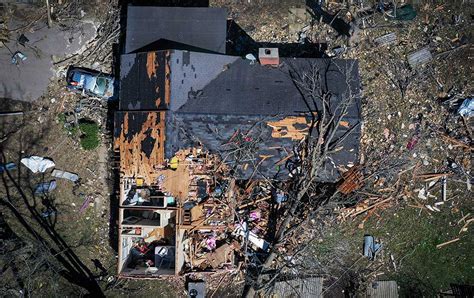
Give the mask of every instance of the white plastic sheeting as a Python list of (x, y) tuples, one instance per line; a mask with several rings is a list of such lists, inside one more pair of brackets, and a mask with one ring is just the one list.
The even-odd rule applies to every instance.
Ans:
[(29, 156), (31, 157), (23, 158), (21, 159), (21, 163), (31, 170), (34, 174), (39, 172), (44, 173), (46, 170), (55, 166), (55, 163), (51, 160), (43, 157), (37, 156)]

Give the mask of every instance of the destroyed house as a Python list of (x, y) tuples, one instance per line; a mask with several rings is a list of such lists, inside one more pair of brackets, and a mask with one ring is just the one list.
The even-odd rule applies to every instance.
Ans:
[[(335, 148), (318, 177), (322, 182), (336, 182), (342, 173), (357, 163), (360, 134), (360, 111), (358, 66), (357, 61), (278, 57), (278, 49), (262, 49), (259, 61), (224, 54), (226, 35), (226, 11), (218, 8), (183, 8), (139, 7), (129, 6), (128, 11), (125, 52), (120, 59), (120, 78), (119, 111), (115, 113), (114, 136), (114, 151), (119, 160), (120, 181), (119, 204), (119, 275), (123, 277), (155, 277), (198, 271), (213, 271), (232, 268), (236, 265), (235, 251), (239, 250), (239, 236), (246, 235), (256, 250), (266, 249), (266, 240), (248, 230), (245, 224), (234, 222), (234, 206), (222, 203), (225, 197), (224, 190), (229, 187), (224, 168), (235, 168), (235, 175), (243, 180), (269, 178), (283, 180), (289, 177), (287, 162), (291, 157), (295, 144), (307, 136), (313, 111), (320, 109), (319, 102), (309, 103), (295, 83), (295, 78), (316, 71), (325, 73), (325, 87), (333, 94), (332, 102), (342, 101), (345, 96), (355, 96), (338, 128)], [(202, 38), (188, 36), (189, 25), (204, 31)], [(242, 156), (234, 154), (243, 146), (253, 153)], [(147, 27), (146, 34), (138, 34), (140, 27)], [(163, 23), (159, 22), (158, 16), (163, 16)]]

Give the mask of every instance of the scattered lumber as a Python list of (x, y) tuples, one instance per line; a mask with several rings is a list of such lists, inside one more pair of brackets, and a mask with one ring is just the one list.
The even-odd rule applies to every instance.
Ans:
[(453, 239), (443, 243), (437, 245), (436, 248), (439, 249), (445, 246), (456, 242), (460, 240), (460, 238), (457, 238)]
[(378, 206), (391, 200), (392, 199), (394, 198), (390, 197), (388, 198), (383, 200), (376, 203), (353, 214), (350, 216), (354, 217), (367, 211)]

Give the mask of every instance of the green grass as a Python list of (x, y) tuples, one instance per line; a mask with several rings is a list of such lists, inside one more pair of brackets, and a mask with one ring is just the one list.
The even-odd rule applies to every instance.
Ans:
[[(450, 283), (474, 283), (474, 258), (471, 252), (474, 244), (470, 233), (458, 234), (461, 227), (456, 224), (461, 217), (461, 213), (451, 213), (450, 209), (445, 209), (441, 212), (431, 215), (424, 212), (419, 216), (419, 209), (407, 208), (394, 214), (385, 214), (383, 223), (377, 228), (370, 221), (367, 227), (367, 232), (384, 241), (386, 250), (393, 254), (397, 262), (401, 261), (399, 271), (389, 275), (400, 283), (402, 297), (413, 292), (429, 296), (434, 295), (438, 292), (449, 288)], [(436, 248), (436, 245), (458, 237), (462, 240), (446, 246), (440, 249)]]
[[(446, 207), (440, 212), (429, 214), (425, 211), (419, 214), (419, 208), (404, 207), (396, 211), (388, 210), (380, 213), (380, 218), (374, 215), (366, 222), (363, 229), (359, 229), (358, 225), (363, 217), (353, 221), (330, 227), (326, 232), (322, 242), (312, 245), (311, 253), (322, 262), (331, 258), (343, 258), (348, 268), (362, 254), (363, 235), (368, 234), (373, 235), (377, 241), (383, 242), (382, 255), (388, 269), (381, 270), (386, 274), (382, 278), (396, 280), (400, 287), (400, 296), (434, 296), (440, 291), (449, 289), (451, 283), (464, 284), (474, 284), (474, 256), (473, 252), (474, 244), (471, 231), (459, 234), (462, 225), (456, 224), (462, 216), (461, 211), (455, 212)], [(462, 238), (458, 242), (447, 245), (437, 250), (436, 245), (458, 237)], [(458, 208), (466, 214), (470, 211), (469, 200), (466, 200), (466, 206)], [(390, 260), (390, 253), (394, 256), (398, 271), (394, 270)], [(345, 246), (345, 253), (341, 254), (341, 246)]]
[(80, 144), (81, 142), (81, 147), (86, 150), (92, 150), (98, 147), (100, 143), (99, 136), (99, 127), (95, 122), (88, 120), (81, 120), (79, 124), (79, 128), (82, 133)]
[(75, 137), (79, 132), (79, 128), (75, 125), (71, 125), (70, 123), (66, 123), (66, 119), (67, 117), (65, 113), (62, 113), (58, 114), (58, 119), (59, 123), (61, 123), (63, 127), (68, 133), (70, 136)]

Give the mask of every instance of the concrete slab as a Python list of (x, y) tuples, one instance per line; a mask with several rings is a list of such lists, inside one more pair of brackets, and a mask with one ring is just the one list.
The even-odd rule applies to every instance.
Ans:
[[(77, 52), (89, 41), (96, 36), (96, 28), (92, 22), (85, 22), (77, 21), (73, 29), (69, 29), (65, 30), (56, 25), (49, 29), (45, 22), (40, 22), (27, 32), (16, 32), (11, 36), (11, 40), (4, 46), (0, 46), (0, 99), (12, 99), (32, 102), (42, 96), (54, 74), (52, 69), (53, 65), (52, 57), (55, 56), (63, 57)], [(26, 60), (21, 62), (17, 65), (11, 64), (12, 53), (19, 51), (27, 56)], [(17, 40), (22, 33), (30, 40), (25, 47), (19, 44)], [(23, 24), (13, 19), (9, 24), (9, 28), (19, 28)]]

